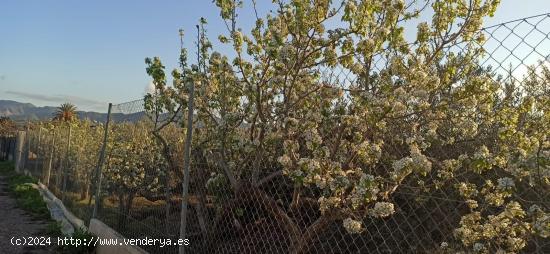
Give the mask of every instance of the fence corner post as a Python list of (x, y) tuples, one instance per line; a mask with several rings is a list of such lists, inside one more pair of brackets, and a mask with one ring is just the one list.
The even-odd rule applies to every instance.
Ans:
[(103, 143), (100, 151), (98, 163), (95, 172), (95, 189), (94, 206), (91, 218), (97, 218), (97, 214), (100, 201), (101, 203), (101, 187), (102, 171), (102, 167), (104, 163), (105, 159), (105, 152), (108, 139), (108, 132), (111, 115), (112, 103), (109, 103), (107, 117), (105, 125)]
[(23, 149), (24, 143), (25, 145), (26, 132), (22, 131), (18, 131), (17, 134), (16, 138), (15, 157), (14, 155), (15, 163), (15, 170), (16, 172), (20, 172), (21, 164), (22, 163)]

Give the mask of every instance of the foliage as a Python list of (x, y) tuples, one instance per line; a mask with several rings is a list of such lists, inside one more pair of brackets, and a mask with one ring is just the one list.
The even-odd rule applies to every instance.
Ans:
[(145, 122), (141, 122), (137, 124), (123, 123), (112, 128), (116, 128), (112, 136), (112, 147), (109, 149), (107, 165), (104, 173), (112, 186), (108, 187), (115, 189), (115, 194), (119, 191), (123, 192), (132, 193), (154, 192), (158, 191), (160, 182), (158, 177), (163, 173), (159, 170), (164, 167), (163, 160), (160, 154), (158, 146), (155, 146), (154, 139), (148, 131)]
[(44, 233), (49, 236), (61, 236), (62, 234), (62, 224), (56, 221), (51, 221), (53, 222), (48, 223), (46, 229)]
[(14, 135), (16, 130), (17, 130), (17, 126), (15, 122), (11, 119), (8, 117), (3, 117), (0, 117), (0, 136), (7, 136)]
[[(222, 219), (231, 218), (232, 227), (242, 228), (240, 220), (255, 220), (250, 212), (266, 214), (290, 237), (290, 253), (307, 253), (318, 236), (327, 233), (336, 222), (350, 234), (364, 234), (368, 223), (383, 223), (397, 217), (407, 205), (397, 197), (407, 192), (420, 204), (422, 197), (443, 193), (445, 198), (459, 201), (464, 207), (457, 207), (456, 225), (446, 232), (449, 242), (441, 242), (443, 252), (522, 252), (533, 238), (550, 238), (549, 211), (543, 200), (550, 191), (550, 100), (549, 96), (550, 70), (544, 63), (532, 68), (518, 81), (499, 78), (491, 68), (480, 66), (479, 60), (486, 52), (479, 46), (486, 40), (480, 30), (484, 18), (495, 13), (499, 0), (460, 1), (454, 0), (428, 1), (424, 7), (399, 0), (291, 1), (273, 1), (274, 11), (264, 17), (258, 15), (253, 30), (247, 33), (238, 27), (238, 13), (243, 2), (234, 0), (215, 0), (228, 31), (217, 39), (233, 48), (233, 57), (216, 52), (206, 33), (207, 20), (200, 20), (197, 42), (197, 64), (189, 65), (186, 48), (180, 50), (179, 67), (172, 71), (170, 85), (161, 59), (157, 57), (145, 59), (147, 73), (151, 78), (155, 89), (143, 99), (149, 122), (113, 124), (110, 134), (105, 172), (107, 190), (118, 196), (121, 213), (128, 216), (135, 196), (153, 197), (161, 193), (162, 186), (167, 202), (177, 181), (182, 181), (182, 138), (191, 82), (195, 87), (195, 99), (192, 173), (197, 179), (191, 183), (198, 198), (197, 219), (210, 222), (210, 226), (201, 226), (201, 231), (216, 230)], [(83, 143), (74, 156), (97, 150), (101, 129), (90, 137), (88, 124), (79, 122), (71, 125)], [(416, 22), (421, 14), (433, 16), (429, 22), (419, 22), (414, 43), (408, 43), (404, 37), (409, 22)], [(208, 213), (199, 209), (205, 207), (207, 194), (215, 197), (216, 219), (207, 221)], [(310, 223), (300, 223), (300, 208), (312, 203), (316, 213)], [(90, 173), (77, 168), (77, 177), (90, 178)], [(350, 73), (351, 79), (341, 79), (335, 74), (340, 71)], [(291, 187), (275, 194), (273, 189), (283, 190), (288, 182)], [(92, 161), (82, 162), (88, 168), (93, 165)], [(383, 58), (382, 68), (375, 63)]]
[(107, 158), (107, 162), (104, 171), (108, 191), (118, 196), (120, 212), (119, 227), (124, 227), (126, 218), (132, 206), (133, 199), (138, 195), (145, 196), (156, 196), (160, 192), (162, 176), (166, 173), (162, 169), (166, 168), (166, 164), (158, 146), (149, 129), (146, 122), (140, 122), (136, 124), (128, 123), (123, 123), (113, 126), (113, 132)]
[(36, 184), (37, 180), (29, 176), (16, 173), (12, 164), (3, 162), (0, 164), (1, 174), (7, 177), (8, 188), (15, 198), (17, 205), (34, 216), (43, 219), (50, 218), (50, 213), (39, 191), (30, 184)]
[[(180, 68), (172, 72), (174, 86), (167, 86), (163, 63), (157, 58), (145, 60), (157, 92), (147, 96), (146, 102), (156, 101), (160, 110), (172, 111), (186, 103), (187, 83), (194, 82), (196, 89), (196, 114), (200, 127), (193, 143), (205, 154), (218, 154), (208, 162), (226, 176), (236, 194), (245, 181), (257, 186), (265, 182), (261, 177), (280, 172), (295, 183), (290, 207), (297, 206), (305, 195), (317, 200), (321, 216), (309, 227), (302, 231), (280, 206), (268, 207), (273, 215), (293, 238), (292, 251), (299, 253), (307, 249), (312, 237), (322, 231), (326, 221), (341, 221), (349, 233), (362, 232), (362, 222), (368, 218), (385, 218), (393, 215), (399, 206), (390, 199), (399, 189), (414, 190), (414, 194), (429, 193), (440, 190), (458, 194), (470, 207), (470, 212), (463, 215), (455, 234), (460, 249), (488, 252), (501, 248), (506, 251), (519, 252), (531, 235), (547, 236), (547, 211), (539, 206), (530, 216), (521, 197), (530, 187), (547, 192), (549, 187), (549, 152), (548, 69), (531, 71), (525, 78), (526, 88), (524, 93), (512, 82), (497, 78), (491, 70), (479, 67), (477, 60), (484, 52), (479, 46), (485, 39), (480, 30), (484, 16), (493, 16), (499, 1), (434, 1), (430, 6), (433, 13), (431, 22), (419, 22), (415, 44), (409, 44), (404, 40), (405, 24), (426, 11), (397, 0), (375, 1), (341, 1), (340, 5), (327, 1), (275, 1), (276, 13), (257, 18), (256, 25), (248, 35), (236, 26), (240, 1), (215, 0), (229, 33), (219, 37), (220, 42), (232, 45), (236, 56), (232, 59), (212, 50), (212, 45), (203, 33), (199, 33), (199, 62), (188, 68), (186, 51), (182, 49)], [(347, 82), (322, 75), (318, 68), (344, 69), (352, 73), (355, 82)], [(374, 57), (382, 55), (387, 63), (382, 69), (375, 69)], [(459, 44), (462, 51), (458, 53), (445, 49)], [(338, 19), (338, 27), (330, 30), (328, 22)], [(201, 28), (207, 23), (201, 19)]]
[(67, 237), (71, 237), (76, 242), (83, 243), (77, 246), (71, 244), (59, 246), (60, 252), (66, 254), (82, 254), (95, 253), (95, 248), (94, 244), (83, 244), (86, 243), (93, 243), (97, 236), (86, 230), (81, 228), (77, 228), (79, 229), (75, 229), (74, 233), (70, 235), (67, 235)]
[(70, 103), (62, 103), (58, 108), (55, 114), (53, 119), (56, 120), (65, 122), (69, 122), (74, 120), (77, 118), (76, 111), (77, 110), (76, 106)]

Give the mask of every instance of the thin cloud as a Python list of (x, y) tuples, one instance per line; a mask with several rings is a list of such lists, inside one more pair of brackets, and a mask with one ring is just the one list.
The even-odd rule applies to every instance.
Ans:
[(6, 94), (9, 94), (24, 98), (46, 102), (50, 102), (56, 104), (58, 104), (66, 102), (70, 102), (76, 105), (80, 108), (91, 108), (95, 110), (99, 109), (103, 109), (107, 103), (91, 99), (70, 95), (46, 95), (26, 92), (14, 91), (6, 91)]
[(149, 93), (152, 94), (155, 92), (155, 87), (152, 81), (150, 82), (146, 85), (146, 86), (144, 90), (146, 95), (147, 94)]

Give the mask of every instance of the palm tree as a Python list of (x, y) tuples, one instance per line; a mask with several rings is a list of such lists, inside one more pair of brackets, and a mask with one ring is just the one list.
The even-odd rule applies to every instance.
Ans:
[(76, 106), (70, 103), (62, 103), (55, 113), (54, 120), (58, 120), (66, 122), (75, 120), (77, 116), (76, 113)]

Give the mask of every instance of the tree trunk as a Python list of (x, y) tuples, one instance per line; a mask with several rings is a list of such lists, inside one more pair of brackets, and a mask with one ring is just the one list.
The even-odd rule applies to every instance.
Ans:
[(206, 213), (206, 194), (207, 192), (206, 187), (206, 183), (208, 176), (208, 172), (206, 171), (207, 161), (202, 152), (197, 149), (196, 148), (194, 152), (198, 167), (196, 168), (198, 176), (197, 181), (198, 179), (197, 186), (198, 203), (195, 207), (199, 224), (203, 238), (204, 243), (208, 245), (208, 236), (209, 228), (206, 221), (209, 221), (208, 217)]
[(294, 241), (290, 249), (290, 254), (300, 254), (311, 253), (316, 250), (309, 249), (314, 245), (314, 242), (319, 235), (326, 231), (331, 224), (336, 220), (342, 219), (343, 214), (339, 213), (329, 213), (327, 212), (316, 220), (314, 223), (307, 227), (305, 231), (297, 238), (297, 241)]
[(131, 192), (127, 194), (120, 194), (119, 197), (119, 214), (118, 225), (120, 230), (122, 230), (126, 229), (127, 222), (129, 217), (130, 217), (130, 212), (135, 194), (133, 193), (135, 192)]
[(125, 222), (124, 209), (124, 194), (119, 194), (118, 197), (119, 207), (118, 205), (119, 210), (118, 215), (118, 223), (117, 221), (118, 230), (122, 230), (124, 226)]
[(290, 240), (290, 245), (289, 252), (295, 254), (312, 253), (311, 247), (318, 236), (327, 230), (332, 223), (345, 217), (345, 213), (339, 212), (327, 212), (319, 217), (316, 221), (306, 228), (303, 232), (298, 225), (290, 217), (285, 210), (281, 208), (273, 198), (269, 197), (266, 193), (257, 187), (251, 184), (241, 184), (237, 193), (238, 198), (242, 200), (251, 201), (255, 203), (274, 218), (277, 224), (283, 227)]
[(243, 200), (251, 201), (255, 203), (265, 211), (269, 213), (277, 222), (277, 226), (278, 225), (282, 226), (291, 240), (290, 244), (293, 246), (297, 245), (301, 237), (301, 231), (299, 227), (277, 203), (273, 198), (269, 197), (265, 192), (251, 184), (246, 183), (240, 185), (237, 192), (237, 197)]
[(170, 172), (166, 172), (165, 177), (165, 225), (165, 232), (168, 236), (170, 233), (170, 226), (171, 224), (169, 218), (170, 220), (170, 216), (171, 210), (170, 212), (171, 207), (170, 200), (171, 202), (170, 187), (170, 178), (169, 176)]
[(165, 184), (164, 189), (165, 187), (165, 232), (169, 235), (169, 230), (171, 223), (170, 224), (171, 201), (170, 178), (170, 174), (172, 173), (179, 179), (183, 179), (183, 174), (178, 170), (170, 149), (170, 147), (168, 143), (162, 135), (156, 130), (151, 132), (162, 146), (162, 155), (166, 160), (168, 164), (168, 169), (165, 173), (165, 178), (164, 180)]
[(90, 189), (89, 185), (89, 181), (86, 181), (83, 185), (82, 183), (81, 190), (81, 195), (80, 200), (86, 200), (89, 195), (89, 189)]

